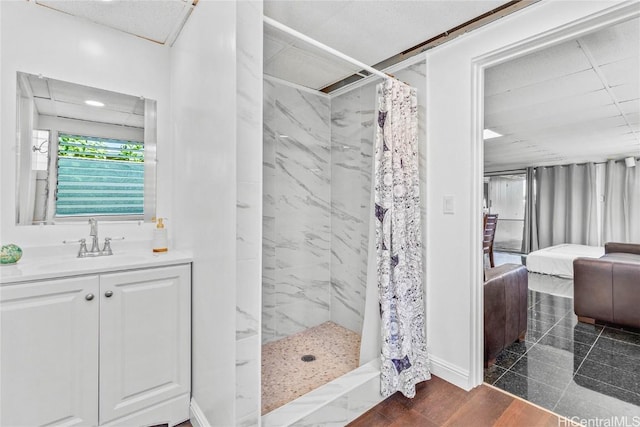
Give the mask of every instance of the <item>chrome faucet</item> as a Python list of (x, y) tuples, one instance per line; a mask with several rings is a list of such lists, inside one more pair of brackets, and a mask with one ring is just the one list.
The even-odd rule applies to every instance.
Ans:
[(80, 247), (77, 256), (79, 258), (83, 258), (105, 256), (114, 255), (111, 246), (111, 241), (116, 240), (124, 240), (124, 237), (105, 237), (103, 248), (100, 250), (98, 235), (98, 221), (94, 218), (89, 218), (90, 230), (90, 236), (92, 240), (91, 250), (87, 249), (86, 239), (84, 238), (78, 240), (72, 239), (63, 241), (64, 244), (76, 243), (80, 243)]
[(98, 254), (101, 252), (99, 247), (98, 236), (98, 223), (96, 219), (95, 218), (91, 218), (89, 219), (90, 229), (90, 235), (92, 238), (92, 243), (91, 248), (88, 253), (94, 254)]

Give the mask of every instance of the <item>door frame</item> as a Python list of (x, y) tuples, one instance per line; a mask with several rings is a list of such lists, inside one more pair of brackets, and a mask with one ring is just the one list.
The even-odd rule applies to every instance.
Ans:
[(482, 226), (482, 213), (484, 162), (483, 132), (484, 126), (484, 72), (488, 68), (540, 50), (628, 20), (640, 17), (640, 8), (637, 1), (628, 1), (611, 7), (578, 20), (528, 38), (474, 58), (471, 62), (472, 76), (472, 94), (471, 117), (473, 130), (471, 152), (472, 159), (471, 226), (471, 244), (479, 250), (472, 252), (471, 259), (472, 275), (470, 295), (471, 299), (471, 365), (469, 375), (469, 382), (472, 388), (483, 383), (483, 338), (484, 334), (483, 313), (484, 302), (482, 289), (483, 285)]

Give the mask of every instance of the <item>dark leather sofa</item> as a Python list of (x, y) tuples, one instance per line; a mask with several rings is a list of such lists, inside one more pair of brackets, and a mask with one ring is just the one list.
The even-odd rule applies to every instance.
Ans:
[(528, 285), (528, 274), (525, 266), (514, 264), (505, 264), (497, 267), (485, 270), (484, 297), (484, 359), (485, 367), (492, 365), (495, 361), (497, 355), (505, 348), (514, 342), (524, 340), (527, 329)]
[(593, 323), (600, 321), (640, 328), (640, 244), (620, 243), (606, 243), (605, 248), (605, 254), (600, 258), (576, 258), (573, 263), (574, 275), (574, 311), (580, 322)]

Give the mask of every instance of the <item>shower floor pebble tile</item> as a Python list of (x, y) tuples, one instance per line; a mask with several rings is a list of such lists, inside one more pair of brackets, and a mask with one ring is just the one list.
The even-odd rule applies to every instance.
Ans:
[[(309, 329), (279, 340), (262, 345), (262, 414), (267, 413), (355, 369), (359, 365), (360, 335), (348, 329), (329, 321)], [(300, 359), (306, 355), (313, 355), (316, 359), (311, 362), (305, 362)]]

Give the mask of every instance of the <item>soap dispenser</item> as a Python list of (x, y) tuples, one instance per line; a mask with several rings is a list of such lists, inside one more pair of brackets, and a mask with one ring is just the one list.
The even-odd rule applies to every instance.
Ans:
[(165, 227), (164, 220), (167, 218), (157, 218), (156, 223), (156, 227), (153, 233), (153, 243), (152, 245), (154, 253), (162, 253), (168, 251), (168, 245), (167, 230)]

